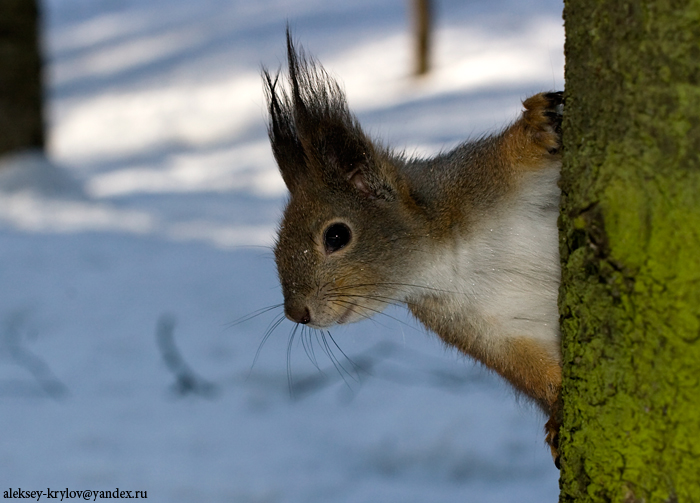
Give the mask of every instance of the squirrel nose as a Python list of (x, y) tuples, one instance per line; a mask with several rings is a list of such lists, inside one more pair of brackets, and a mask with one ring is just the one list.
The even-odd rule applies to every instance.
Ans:
[(310, 312), (307, 306), (295, 306), (293, 307), (285, 307), (285, 313), (288, 319), (297, 323), (304, 324), (308, 324), (311, 320)]

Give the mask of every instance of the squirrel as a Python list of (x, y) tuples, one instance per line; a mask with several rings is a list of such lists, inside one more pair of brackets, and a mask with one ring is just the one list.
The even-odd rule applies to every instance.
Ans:
[(263, 67), (263, 78), (269, 114), (268, 131), (273, 154), (290, 194), (273, 251), (284, 298), (284, 313), (291, 321), (318, 329), (367, 319), (391, 304), (405, 304), (418, 321), (449, 345), (470, 356), (506, 379), (517, 391), (532, 399), (549, 418), (544, 430), (557, 468), (561, 377), (561, 352), (557, 301), (560, 278), (558, 230), (562, 92), (539, 93), (523, 101), (523, 115), (499, 133), (463, 143), (452, 150), (426, 160), (398, 154), (367, 136), (349, 110), (343, 89), (315, 60), (296, 48), (287, 29), (288, 89)]

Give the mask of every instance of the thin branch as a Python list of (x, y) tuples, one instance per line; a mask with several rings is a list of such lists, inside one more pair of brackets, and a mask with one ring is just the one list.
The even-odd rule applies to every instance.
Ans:
[(175, 343), (174, 336), (175, 320), (173, 316), (168, 314), (162, 314), (157, 323), (156, 334), (157, 344), (166, 367), (173, 373), (176, 379), (174, 386), (176, 393), (183, 396), (190, 394), (198, 395), (207, 398), (212, 398), (218, 394), (218, 389), (215, 384), (208, 381), (198, 376), (189, 366), (184, 360)]

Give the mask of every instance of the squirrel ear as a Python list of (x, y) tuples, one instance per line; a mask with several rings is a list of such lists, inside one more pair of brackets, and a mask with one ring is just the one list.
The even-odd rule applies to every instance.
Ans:
[(361, 193), (371, 198), (373, 195), (368, 183), (367, 182), (365, 177), (359, 168), (358, 168), (349, 174), (348, 178), (352, 186)]
[(396, 199), (397, 193), (397, 186), (396, 171), (393, 166), (388, 161), (385, 163), (376, 161), (367, 164), (363, 163), (358, 166), (347, 174), (347, 179), (352, 187), (362, 195), (370, 199), (380, 199), (388, 201), (392, 201)]
[[(283, 178), (290, 192), (295, 190), (300, 184), (319, 183), (342, 190), (348, 190), (348, 184), (363, 195), (372, 199), (393, 199), (396, 170), (392, 170), (388, 157), (375, 147), (362, 131), (355, 117), (350, 113), (345, 96), (339, 84), (319, 65), (295, 48), (288, 27), (287, 32), (287, 45), (289, 72), (289, 89), (277, 89), (279, 75), (273, 77), (263, 68), (263, 74), (270, 118), (268, 130), (273, 152)], [(380, 161), (379, 157), (386, 157), (386, 161)]]
[(301, 135), (301, 141), (311, 165), (317, 169), (324, 184), (342, 191), (353, 190), (370, 199), (394, 200), (396, 191), (397, 168), (390, 162), (390, 156), (380, 147), (376, 147), (366, 136), (355, 119), (348, 114), (347, 116), (337, 116), (318, 122), (318, 127)]

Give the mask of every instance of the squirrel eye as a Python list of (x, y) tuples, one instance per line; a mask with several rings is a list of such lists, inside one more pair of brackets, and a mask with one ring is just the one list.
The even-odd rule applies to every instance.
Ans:
[(332, 253), (345, 247), (351, 241), (351, 231), (349, 227), (342, 223), (333, 223), (325, 230), (324, 237), (324, 245), (327, 253)]

